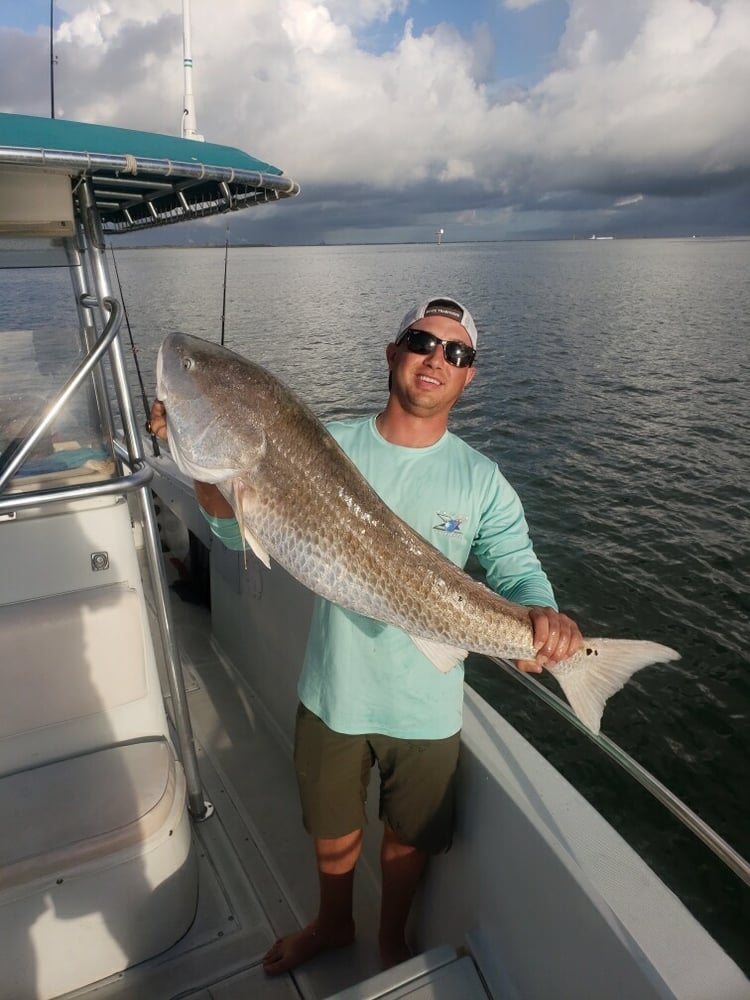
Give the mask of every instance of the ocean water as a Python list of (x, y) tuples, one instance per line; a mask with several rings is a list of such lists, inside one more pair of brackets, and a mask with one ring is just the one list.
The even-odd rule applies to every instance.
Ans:
[[(750, 687), (750, 359), (747, 320), (750, 310), (750, 240), (692, 240), (610, 241), (229, 249), (224, 342), (272, 370), (298, 392), (322, 419), (369, 413), (382, 407), (388, 386), (384, 350), (405, 310), (423, 296), (451, 293), (472, 309), (480, 332), (476, 377), (454, 412), (451, 428), (496, 461), (522, 497), (535, 547), (555, 588), (560, 605), (579, 620), (584, 634), (656, 639), (680, 650), (681, 661), (643, 670), (609, 701), (602, 730), (675, 792), (746, 858), (750, 858), (750, 810), (748, 806)], [(486, 662), (472, 656), (466, 668), (469, 681), (573, 781), (650, 862), (745, 968), (750, 970), (750, 895), (733, 876), (641, 790), (558, 717)], [(224, 249), (115, 249), (119, 278), (148, 399), (154, 398), (156, 350), (164, 333), (179, 330), (218, 341), (221, 335)], [(132, 360), (134, 391), (140, 396)]]

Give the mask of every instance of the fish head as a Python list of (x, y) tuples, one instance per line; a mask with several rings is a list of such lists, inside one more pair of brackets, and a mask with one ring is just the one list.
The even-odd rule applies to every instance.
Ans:
[(167, 432), (171, 454), (180, 470), (198, 481), (217, 484), (254, 470), (265, 452), (266, 438), (254, 401), (257, 394), (253, 376), (261, 370), (232, 351), (200, 338), (180, 333), (171, 333), (163, 340), (157, 357), (157, 396), (164, 403), (167, 414)]

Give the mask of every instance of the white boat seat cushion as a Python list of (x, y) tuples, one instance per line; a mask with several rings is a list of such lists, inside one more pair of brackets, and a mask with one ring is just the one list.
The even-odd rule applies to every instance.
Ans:
[(138, 596), (135, 591), (121, 586), (112, 586), (99, 589), (52, 596), (0, 608), (0, 633), (4, 645), (0, 672), (3, 694), (0, 704), (0, 740), (66, 721), (95, 715), (143, 697), (146, 690), (142, 626)]
[(176, 784), (175, 764), (169, 745), (161, 739), (108, 748), (0, 778), (0, 890), (5, 891), (22, 883), (33, 883), (69, 872), (88, 864), (105, 863), (121, 850), (137, 853), (137, 848), (160, 830), (167, 821), (174, 804)]

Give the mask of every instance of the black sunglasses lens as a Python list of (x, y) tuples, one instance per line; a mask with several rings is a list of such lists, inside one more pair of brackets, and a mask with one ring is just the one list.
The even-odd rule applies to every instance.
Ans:
[(408, 349), (413, 353), (420, 354), (429, 354), (433, 352), (438, 343), (437, 338), (425, 331), (413, 330), (409, 330), (406, 335), (406, 341)]
[(449, 363), (457, 367), (471, 366), (475, 356), (475, 352), (473, 348), (458, 341), (450, 341), (442, 342), (436, 337), (427, 331), (415, 330), (408, 330), (405, 337), (407, 348), (413, 353), (424, 355), (431, 354), (439, 344), (443, 343), (444, 356)]
[(444, 349), (446, 360), (453, 365), (457, 367), (463, 367), (471, 365), (474, 357), (474, 352), (472, 348), (460, 342), (454, 341), (446, 343)]

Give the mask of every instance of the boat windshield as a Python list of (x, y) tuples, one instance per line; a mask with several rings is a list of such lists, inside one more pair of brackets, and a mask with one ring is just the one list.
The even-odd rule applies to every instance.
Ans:
[[(59, 392), (81, 363), (86, 353), (87, 335), (76, 299), (78, 263), (71, 263), (63, 240), (40, 237), (0, 239), (0, 352), (0, 471), (4, 468), (40, 422)], [(57, 414), (16, 473), (12, 488), (26, 491), (36, 489), (35, 479), (41, 477), (45, 486), (86, 478), (99, 479), (113, 472), (112, 455), (97, 402), (96, 381), (90, 376)]]

